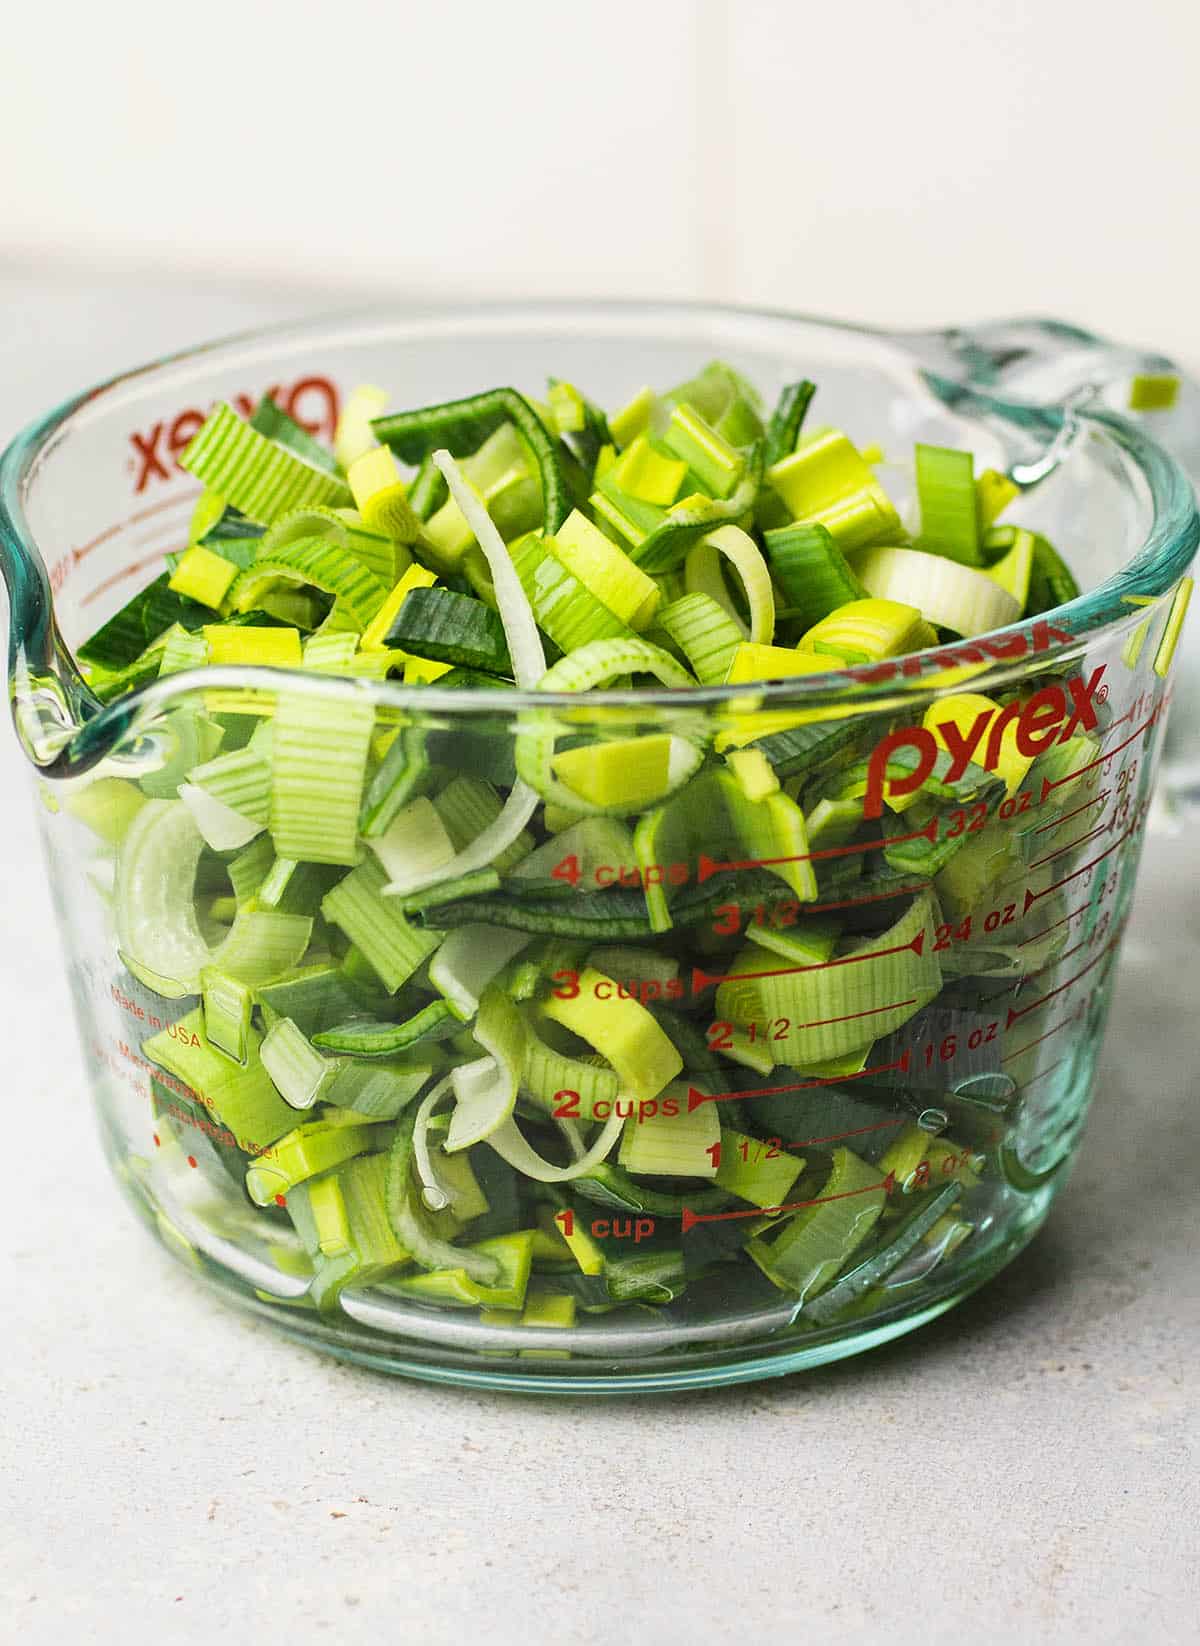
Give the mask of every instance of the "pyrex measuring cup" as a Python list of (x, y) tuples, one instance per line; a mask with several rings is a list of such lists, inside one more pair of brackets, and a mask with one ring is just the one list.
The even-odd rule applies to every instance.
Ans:
[[(171, 359), (86, 393), (19, 437), (3, 459), (0, 533), (11, 602), (12, 711), (44, 802), (40, 815), (93, 1093), (113, 1170), (135, 1208), (188, 1268), (301, 1340), (377, 1367), (461, 1383), (547, 1390), (654, 1389), (741, 1380), (816, 1364), (880, 1342), (933, 1318), (993, 1274), (1029, 1241), (1045, 1217), (1079, 1143), (1163, 736), (1174, 652), (1200, 526), (1187, 477), (1147, 435), (1099, 402), (1145, 363), (1059, 327), (890, 336), (781, 316), (703, 308), (565, 305), (367, 317), (255, 335)], [(1049, 535), (1088, 591), (1038, 620), (895, 662), (751, 687), (555, 694), (414, 688), (285, 671), (209, 668), (161, 677), (102, 708), (75, 667), (72, 652), (185, 542), (196, 487), (175, 461), (217, 398), (248, 411), (265, 390), (315, 433), (331, 435), (341, 396), (358, 381), (384, 382), (404, 404), (441, 401), (495, 382), (536, 390), (552, 373), (613, 404), (637, 385), (681, 380), (718, 355), (771, 393), (800, 375), (819, 382), (823, 419), (897, 457), (916, 440), (967, 447), (1022, 487), (1011, 518)], [(471, 1151), (480, 1199), (462, 1211), (468, 1239), (517, 1235), (532, 1282), (505, 1272), (509, 1291), (422, 1268), (388, 1231), (359, 1229), (351, 1180), (298, 1167), (294, 1133), (317, 1116), (287, 1107), (260, 1067), (230, 1067), (215, 1099), (188, 1082), (196, 1054), (213, 1057), (193, 983), (130, 968), (120, 946), (121, 844), (85, 798), (100, 779), (167, 816), (202, 739), (230, 748), (262, 717), (315, 694), (420, 737), (443, 781), (487, 781), (498, 799), (548, 750), (668, 731), (704, 765), (687, 791), (602, 862), (542, 851), (542, 882), (507, 878), (491, 899), (415, 917), (428, 950), (481, 918), (521, 942), (560, 936), (566, 946), (551, 986), (512, 987), (525, 1038), (517, 1119), (547, 1171), (490, 1176), (486, 1140)], [(734, 823), (718, 752), (765, 738), (814, 835), (805, 851), (754, 853)], [(669, 1029), (684, 1066), (653, 1094), (619, 1080), (578, 1001), (633, 999)], [(680, 1181), (637, 1171), (657, 1116), (691, 1115), (712, 1168)], [(420, 972), (391, 987), (379, 956), (358, 1011), (388, 1029), (431, 1001)], [(391, 1061), (414, 1086), (479, 1053), (455, 1023)], [(211, 943), (236, 892), (230, 856), (197, 850), (194, 869), (211, 908)], [(944, 725), (936, 707), (964, 691), (998, 701), (1021, 758), (1001, 772), (1004, 727), (985, 713)], [(348, 1171), (382, 1170), (394, 1127), (346, 1126)], [(618, 1122), (622, 1146), (581, 1175), (570, 1162)], [(252, 1044), (285, 998), (268, 978), (258, 997)], [(911, 504), (911, 476), (893, 463), (881, 475), (902, 511)], [(336, 1178), (337, 1227), (323, 1223), (313, 1185)], [(347, 963), (332, 915), (320, 938), (333, 971)], [(336, 1027), (337, 1007), (309, 1005), (308, 1036)], [(536, 1102), (531, 1059), (564, 1073)], [(351, 1048), (336, 1077), (368, 1079)], [(1008, 398), (1019, 369), (1028, 373), (1025, 402)], [(929, 727), (950, 735), (948, 763)]]

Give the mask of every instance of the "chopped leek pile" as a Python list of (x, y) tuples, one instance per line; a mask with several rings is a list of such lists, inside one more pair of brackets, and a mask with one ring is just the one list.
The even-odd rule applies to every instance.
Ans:
[[(112, 906), (121, 991), (138, 991), (158, 1023), (139, 1048), (154, 1072), (155, 1127), (206, 1144), (267, 1228), (292, 1229), (312, 1308), (336, 1312), (344, 1288), (372, 1286), (420, 1307), (478, 1309), (486, 1321), (570, 1327), (580, 1313), (703, 1299), (736, 1268), (767, 1295), (786, 1294), (813, 1330), (894, 1302), (975, 1234), (974, 1199), (1000, 1169), (998, 1104), (955, 1102), (965, 1076), (1000, 1080), (1014, 1039), (956, 993), (961, 978), (1014, 980), (1047, 965), (1068, 939), (1051, 883), (1031, 916), (1011, 886), (1086, 801), (1093, 718), (1030, 757), (1013, 729), (1021, 701), (958, 690), (878, 766), (885, 721), (760, 708), (761, 683), (885, 661), (987, 632), (1060, 604), (1077, 592), (1067, 567), (1043, 536), (996, 520), (1018, 493), (963, 451), (917, 446), (908, 519), (881, 484), (882, 456), (813, 421), (814, 384), (790, 384), (770, 415), (740, 373), (717, 361), (665, 394), (646, 389), (607, 414), (572, 383), (551, 380), (539, 400), (505, 386), (447, 404), (396, 412), (374, 386), (349, 396), (330, 453), (267, 400), (248, 422), (219, 404), (180, 459), (203, 486), (187, 547), (78, 651), (93, 690), (105, 702), (170, 674), (187, 675), (125, 773), (112, 764), (67, 804), (114, 858)], [(506, 722), (506, 693), (650, 686), (675, 691), (728, 684), (745, 689), (705, 725), (574, 720), (526, 706)], [(231, 664), (271, 671), (240, 687), (205, 672)], [(444, 695), (466, 687), (476, 708), (456, 718)], [(386, 679), (417, 689), (401, 698), (370, 689)]]

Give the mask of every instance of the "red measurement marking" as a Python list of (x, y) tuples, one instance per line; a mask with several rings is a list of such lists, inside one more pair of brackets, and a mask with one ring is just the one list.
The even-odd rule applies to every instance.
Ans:
[(1049, 863), (1059, 856), (1088, 842), (1114, 827), (1118, 815), (1115, 811), (1111, 817), (1084, 835), (1057, 847), (1043, 858), (1034, 862), (1029, 865), (1030, 871)]
[(755, 980), (817, 972), (884, 957), (901, 952), (912, 951), (918, 955), (922, 954), (926, 934), (923, 929), (908, 943), (862, 954), (846, 956), (824, 962), (762, 971), (725, 974), (709, 974), (698, 968), (693, 968), (692, 991), (696, 995), (712, 984), (719, 984), (732, 980)]
[(1043, 1042), (1058, 1032), (1076, 1022), (1081, 1015), (1078, 1008), (1066, 1018), (1041, 1035), (1012, 1052), (1002, 1060), (1002, 1064), (1007, 1064)]
[(189, 1155), (187, 1158), (187, 1163), (190, 1168), (197, 1168), (198, 1162), (194, 1156)]
[(1094, 938), (1095, 934), (1091, 934), (1073, 947), (1056, 955), (1041, 967), (1025, 974), (1025, 981), (1051, 970), (1076, 954), (1089, 947)]
[(82, 546), (71, 550), (73, 561), (77, 564), (115, 535), (167, 509), (178, 508), (191, 501), (198, 493), (198, 489), (190, 489), (186, 495), (163, 500), (134, 513), (125, 520), (110, 527)]
[(832, 859), (862, 853), (921, 838), (936, 844), (938, 829), (938, 820), (935, 815), (923, 828), (906, 834), (887, 837), (869, 842), (832, 847), (811, 852), (760, 859), (725, 861), (714, 860), (702, 852), (698, 861), (698, 882), (702, 883), (717, 872), (776, 866), (789, 863)]
[(796, 1025), (797, 1030), (820, 1026), (825, 1026), (837, 1023), (856, 1020), (869, 1016), (905, 1008), (916, 1005), (917, 1001), (913, 998), (871, 1009), (825, 1020), (817, 1020), (813, 1022)]
[(1107, 800), (1112, 793), (1111, 789), (1104, 789), (1093, 799), (1084, 803), (1066, 814), (1062, 814), (1046, 824), (1040, 826), (1031, 832), (1036, 834), (1057, 828), (1067, 821), (1083, 812), (1087, 811)]
[(1088, 871), (1109, 856), (1115, 851), (1119, 850), (1139, 825), (1135, 823), (1117, 840), (1096, 857), (1068, 875), (1039, 892), (1034, 893), (1028, 887), (1025, 892), (1023, 914), (1027, 914), (1035, 902), (1057, 890)]
[(898, 1117), (886, 1121), (824, 1137), (801, 1140), (785, 1145), (787, 1149), (797, 1149), (821, 1145), (863, 1135), (885, 1129), (893, 1129), (907, 1124), (906, 1117)]
[(1061, 925), (1066, 924), (1082, 915), (1087, 913), (1090, 905), (1083, 905), (1068, 915), (1054, 922), (1035, 934), (1020, 941), (1017, 946), (1022, 946), (1037, 941)]
[(1089, 771), (1109, 760), (1143, 734), (1154, 725), (1165, 706), (1165, 702), (1160, 702), (1143, 725), (1121, 743), (1106, 751), (1083, 767), (1059, 779), (1053, 781), (1043, 777), (1041, 803), (1044, 803), (1047, 797), (1054, 789), (1080, 777)]
[(1105, 737), (1122, 725), (1133, 718), (1134, 712), (1137, 705), (1136, 698), (1128, 710), (1120, 717), (1112, 721), (1106, 729)]
[(689, 1086), (688, 1113), (707, 1102), (718, 1102), (740, 1098), (750, 1098), (768, 1095), (775, 1095), (843, 1083), (894, 1070), (908, 1071), (910, 1055), (906, 1050), (900, 1059), (888, 1064), (866, 1068), (853, 1074), (818, 1078), (791, 1084), (764, 1088), (722, 1092), (717, 1094), (703, 1093), (693, 1086)]
[(887, 901), (901, 896), (916, 895), (928, 889), (928, 882), (911, 887), (898, 887), (892, 890), (851, 899), (824, 903), (807, 903), (804, 908), (810, 913), (834, 911), (865, 906), (882, 901)]
[(861, 1194), (883, 1190), (889, 1195), (895, 1187), (895, 1172), (884, 1179), (860, 1189), (765, 1209), (754, 1207), (743, 1210), (710, 1214), (697, 1214), (685, 1206), (682, 1213), (682, 1232), (686, 1234), (695, 1224), (742, 1219), (749, 1217), (757, 1218), (767, 1214), (776, 1215), (856, 1196)]
[(1058, 1069), (1066, 1064), (1069, 1059), (1063, 1058), (1034, 1075), (1023, 1083), (1025, 1089)]
[(141, 560), (123, 568), (99, 584), (80, 600), (80, 605), (89, 604), (114, 585), (139, 572), (158, 561), (163, 560), (168, 550), (160, 549)]
[(1120, 933), (1117, 933), (1082, 971), (1056, 988), (1024, 1008), (1017, 1010), (1010, 1006), (1007, 1011), (1006, 1030), (1011, 1028), (1015, 1022), (1037, 1010), (1058, 995), (1072, 987), (1104, 960), (1116, 941)]

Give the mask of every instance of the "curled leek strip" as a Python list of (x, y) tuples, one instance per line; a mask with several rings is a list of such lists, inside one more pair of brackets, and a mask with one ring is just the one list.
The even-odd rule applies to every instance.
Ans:
[(769, 569), (761, 551), (747, 532), (734, 525), (726, 525), (711, 533), (689, 551), (685, 571), (687, 592), (708, 594), (746, 632), (728, 594), (721, 571), (720, 561), (723, 557), (733, 568), (742, 584), (750, 616), (749, 637), (752, 642), (766, 644), (772, 640), (775, 624), (775, 604)]
[(565, 1182), (584, 1175), (604, 1160), (615, 1145), (625, 1123), (622, 1117), (614, 1112), (590, 1148), (568, 1166), (557, 1166), (547, 1161), (534, 1150), (511, 1117), (490, 1134), (486, 1141), (507, 1163), (530, 1179), (545, 1183)]
[(420, 1104), (415, 1115), (413, 1138), (413, 1157), (417, 1177), (422, 1187), (422, 1196), (425, 1206), (431, 1211), (442, 1210), (450, 1204), (451, 1197), (439, 1179), (431, 1157), (429, 1145), (429, 1124), (441, 1100), (451, 1091), (451, 1077), (447, 1076), (433, 1087)]
[[(537, 685), (546, 671), (544, 650), (531, 607), (498, 531), (448, 451), (434, 452), (434, 460), (476, 537), (491, 571), (517, 685), (526, 688)], [(539, 795), (518, 778), (497, 818), (453, 859), (421, 877), (385, 887), (384, 892), (413, 891), (460, 878), (488, 865), (516, 841), (538, 807)]]
[(467, 521), (488, 564), (495, 590), (497, 604), (507, 640), (517, 686), (526, 689), (536, 686), (546, 672), (545, 653), (532, 609), (500, 534), (484, 506), (461, 472), (459, 466), (449, 452), (443, 449), (433, 453), (433, 461), (446, 479), (451, 495)]
[(493, 985), (484, 992), (472, 1034), (487, 1056), (455, 1068), (450, 1077), (457, 1098), (445, 1145), (450, 1154), (485, 1139), (513, 1114), (519, 1079), (524, 1060), (526, 1031), (523, 1018), (504, 990)]
[[(539, 689), (550, 691), (584, 692), (608, 685), (628, 673), (649, 674), (668, 688), (692, 686), (695, 679), (667, 652), (640, 638), (592, 640), (557, 661), (543, 676)], [(515, 756), (519, 785), (526, 785), (539, 796), (579, 813), (629, 812), (631, 806), (621, 797), (608, 804), (600, 800), (588, 801), (557, 778), (552, 767), (557, 739), (566, 729), (550, 715), (528, 716), (516, 740)], [(676, 790), (692, 776), (703, 759), (703, 750), (687, 739), (672, 736), (666, 786), (658, 801)]]

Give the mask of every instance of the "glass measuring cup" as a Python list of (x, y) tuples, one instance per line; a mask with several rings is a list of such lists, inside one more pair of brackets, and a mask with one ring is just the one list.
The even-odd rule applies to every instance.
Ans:
[[(1153, 366), (1089, 344), (1083, 383), (1058, 328), (892, 337), (778, 316), (673, 306), (548, 306), (363, 318), (239, 339), (121, 378), (62, 409), (20, 438), (4, 458), (0, 527), (12, 606), (11, 697), (19, 736), (40, 778), (43, 830), (104, 1145), (130, 1201), (187, 1266), (298, 1337), (353, 1359), (418, 1376), (529, 1389), (667, 1388), (769, 1375), (851, 1353), (929, 1320), (1002, 1267), (1039, 1228), (1079, 1142), (1163, 733), (1183, 580), (1200, 531), (1187, 479), (1153, 442), (1096, 403), (1096, 388)], [(684, 1060), (665, 1095), (589, 1094), (564, 1082), (528, 1127), (619, 1119), (635, 1142), (672, 1103), (710, 1129), (713, 1171), (770, 1166), (780, 1198), (757, 1206), (708, 1177), (678, 1183), (634, 1171), (590, 1177), (591, 1193), (522, 1185), (519, 1218), (537, 1232), (535, 1289), (574, 1300), (573, 1325), (527, 1324), (516, 1311), (425, 1286), (401, 1257), (335, 1283), (302, 1212), (310, 1188), (287, 1167), (277, 1104), (267, 1130), (210, 1103), (173, 1068), (203, 1033), (194, 994), (155, 988), (124, 965), (112, 910), (117, 853), (81, 821), (79, 798), (97, 778), (114, 778), (171, 807), (190, 727), (269, 712), (283, 696), (313, 694), (372, 704), (435, 741), (442, 770), (508, 787), (522, 738), (602, 741), (667, 730), (689, 748), (763, 735), (795, 737), (793, 780), (810, 812), (858, 785), (865, 828), (778, 863), (748, 849), (715, 788), (660, 828), (661, 851), (562, 869), (553, 884), (582, 953), (558, 969), (549, 998), (522, 1003), (549, 1050), (577, 998), (607, 983), (665, 1016)], [(642, 381), (677, 381), (719, 354), (770, 392), (800, 374), (819, 381), (824, 417), (890, 453), (919, 439), (968, 447), (1023, 486), (1013, 520), (1048, 532), (1090, 591), (1040, 620), (914, 659), (763, 687), (562, 696), (453, 692), (223, 668), (170, 676), (101, 709), (70, 653), (183, 543), (195, 487), (174, 461), (217, 397), (248, 409), (268, 388), (299, 421), (328, 437), (341, 395), (359, 380), (382, 380), (413, 405), (468, 393), (491, 381), (535, 387), (552, 372), (613, 403)], [(964, 689), (1018, 704), (1011, 718), (1033, 753), (1013, 784), (988, 771), (991, 725), (961, 729), (988, 781), (952, 788), (932, 813), (904, 805), (930, 753), (927, 714)], [(597, 899), (619, 895), (623, 927), (577, 937)], [(1016, 361), (1047, 376), (1025, 386), (1053, 406), (1009, 401)], [(601, 1273), (586, 1274), (564, 1235), (599, 1252)], [(440, 1070), (471, 1055), (453, 1040), (436, 1043)], [(673, 924), (652, 931), (647, 910), (658, 888)], [(910, 502), (903, 470), (882, 471), (900, 506)], [(219, 901), (227, 864), (200, 862)], [(819, 980), (864, 977), (850, 995)]]

